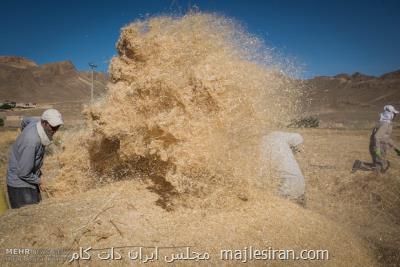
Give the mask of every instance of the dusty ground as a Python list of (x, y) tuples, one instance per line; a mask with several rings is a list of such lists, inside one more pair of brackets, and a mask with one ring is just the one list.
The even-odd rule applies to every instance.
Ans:
[[(373, 173), (364, 172), (350, 173), (351, 168), (355, 159), (371, 161), (368, 150), (370, 130), (327, 130), (319, 129), (302, 131), (305, 141), (303, 150), (298, 157), (300, 163), (306, 179), (307, 193), (307, 208), (325, 216), (349, 229), (361, 237), (372, 246), (378, 258), (387, 265), (397, 266), (400, 262), (399, 240), (400, 228), (399, 196), (400, 190), (400, 160), (393, 152), (389, 152), (389, 158), (392, 167), (385, 175), (377, 175)], [(399, 132), (395, 129), (393, 139), (399, 143)]]
[[(62, 102), (43, 104), (37, 108), (31, 109), (22, 109), (4, 110), (0, 112), (0, 118), (4, 118), (4, 121), (7, 116), (35, 116), (40, 117), (45, 110), (49, 108), (54, 108), (60, 111), (63, 116), (64, 122), (65, 123), (64, 128), (77, 125), (82, 125), (83, 123), (84, 117), (81, 113), (85, 105), (89, 103), (86, 101), (71, 101), (69, 102)], [(19, 121), (15, 121), (8, 123), (12, 127), (18, 127), (20, 123)]]
[[(351, 175), (350, 170), (354, 159), (369, 160), (368, 148), (369, 132), (365, 130), (299, 129), (306, 142), (297, 157), (306, 178), (307, 204), (305, 209), (287, 201), (256, 190), (247, 200), (228, 192), (208, 199), (200, 209), (180, 208), (169, 213), (156, 204), (158, 193), (148, 190), (148, 184), (137, 181), (124, 181), (66, 198), (46, 199), (42, 204), (5, 213), (0, 220), (0, 245), (4, 262), (4, 249), (17, 247), (40, 248), (99, 248), (133, 246), (157, 246), (162, 247), (193, 246), (195, 251), (212, 253), (213, 264), (218, 264), (219, 249), (225, 248), (242, 249), (247, 246), (262, 248), (290, 248), (294, 250), (324, 248), (330, 251), (331, 259), (327, 261), (273, 261), (274, 266), (308, 266), (313, 263), (317, 266), (371, 266), (378, 266), (375, 260), (384, 266), (397, 266), (400, 261), (399, 254), (400, 241), (399, 182), (400, 165), (397, 158), (391, 153), (392, 168), (384, 175), (361, 172)], [(16, 132), (1, 132), (1, 147), (2, 159), (0, 169), (5, 175), (4, 154)], [(162, 256), (179, 248), (161, 250)], [(266, 264), (262, 261), (254, 261), (250, 264)], [(120, 248), (119, 252), (127, 254), (127, 249)], [(126, 259), (112, 263), (128, 263)], [(395, 140), (400, 140), (396, 130)], [(95, 266), (100, 262), (89, 262)]]
[(2, 186), (1, 185), (2, 190), (4, 188), (7, 163), (8, 159), (9, 148), (19, 132), (16, 130), (9, 130), (2, 128), (0, 131), (0, 137), (1, 135), (0, 142), (0, 170), (1, 176), (0, 174), (0, 179)]

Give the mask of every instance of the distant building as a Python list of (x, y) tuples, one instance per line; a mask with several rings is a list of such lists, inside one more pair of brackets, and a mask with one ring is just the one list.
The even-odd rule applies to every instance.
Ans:
[(30, 102), (28, 103), (16, 103), (15, 107), (18, 108), (36, 108), (37, 104), (36, 106), (36, 103), (32, 103)]

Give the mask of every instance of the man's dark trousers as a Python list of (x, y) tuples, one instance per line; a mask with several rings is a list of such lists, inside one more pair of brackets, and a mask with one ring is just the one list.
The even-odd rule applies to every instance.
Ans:
[(15, 187), (7, 186), (9, 201), (12, 209), (20, 208), (21, 207), (32, 204), (36, 204), (40, 202), (41, 200), (41, 196), (39, 188), (34, 189), (26, 187)]

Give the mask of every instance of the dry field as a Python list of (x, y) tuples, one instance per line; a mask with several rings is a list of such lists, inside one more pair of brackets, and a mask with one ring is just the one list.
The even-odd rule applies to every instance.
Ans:
[[(400, 226), (400, 201), (399, 197), (400, 189), (400, 160), (393, 151), (389, 152), (389, 158), (392, 168), (386, 173), (382, 175), (360, 171), (354, 174), (349, 172), (355, 159), (371, 161), (368, 150), (370, 132), (366, 130), (339, 130), (317, 129), (315, 130), (307, 130), (302, 133), (305, 139), (304, 149), (298, 158), (306, 179), (307, 193), (307, 208), (325, 216), (343, 226), (364, 239), (365, 242), (371, 246), (377, 258), (387, 266), (397, 266), (400, 262), (399, 240)], [(400, 144), (399, 132), (395, 129), (393, 139)]]
[[(304, 208), (258, 189), (251, 190), (246, 199), (234, 192), (227, 191), (205, 199), (203, 205), (196, 207), (178, 207), (174, 210), (168, 211), (157, 205), (158, 193), (149, 189), (149, 184), (140, 180), (122, 181), (104, 185), (96, 189), (64, 197), (46, 198), (41, 204), (5, 213), (0, 220), (0, 245), (2, 249), (19, 247), (38, 248), (69, 248), (74, 250), (84, 247), (100, 248), (134, 246), (164, 247), (193, 246), (194, 251), (206, 251), (214, 255), (211, 260), (215, 264), (222, 264), (218, 259), (220, 249), (242, 249), (248, 245), (259, 248), (302, 249), (329, 249), (330, 261), (272, 261), (272, 266), (377, 266), (395, 266), (399, 263), (400, 227), (399, 197), (400, 185), (399, 177), (400, 165), (397, 158), (391, 156), (392, 168), (384, 175), (361, 172), (354, 174), (349, 173), (354, 159), (368, 160), (368, 131), (360, 130), (311, 129), (298, 131), (304, 136), (305, 142), (297, 157), (306, 178), (307, 204)], [(16, 132), (3, 131), (1, 135), (1, 151), (3, 156)], [(161, 253), (170, 253), (179, 249), (164, 248)], [(55, 165), (53, 156), (51, 161), (47, 161), (47, 169)], [(0, 169), (4, 178), (5, 163), (2, 159)], [(252, 261), (251, 265), (266, 264), (262, 261)], [(89, 261), (93, 266), (107, 262)], [(126, 258), (113, 263), (128, 263)], [(186, 262), (186, 264), (207, 264), (199, 262)], [(120, 253), (127, 253), (127, 249), (120, 248)]]
[[(61, 132), (46, 160), (43, 171), (47, 189), (43, 203), (7, 212), (0, 217), (0, 259), (4, 265), (15, 265), (15, 255), (5, 254), (9, 248), (65, 249), (71, 260), (71, 253), (90, 247), (93, 258), (89, 261), (83, 259), (72, 261), (74, 266), (122, 265), (144, 263), (127, 257), (128, 250), (145, 247), (145, 254), (159, 246), (160, 258), (149, 265), (165, 266), (165, 256), (177, 253), (174, 265), (183, 266), (192, 265), (215, 266), (244, 264), (247, 248), (252, 247), (259, 250), (294, 250), (297, 257), (302, 250), (328, 250), (330, 260), (299, 260), (247, 259), (249, 266), (393, 266), (400, 264), (399, 247), (399, 160), (391, 155), (392, 168), (383, 176), (370, 173), (349, 173), (354, 159), (368, 160), (369, 131), (361, 129), (365, 121), (333, 119), (320, 124), (326, 129), (299, 130), (305, 141), (297, 157), (306, 179), (306, 207), (300, 206), (278, 196), (273, 172), (265, 173), (260, 144), (263, 135), (273, 129), (281, 129), (300, 113), (303, 83), (291, 78), (290, 67), (264, 47), (262, 42), (239, 27), (230, 19), (212, 14), (192, 13), (180, 18), (161, 16), (137, 21), (123, 28), (116, 46), (118, 53), (111, 61), (109, 68), (111, 82), (104, 97), (84, 110), (85, 127), (74, 124)], [(123, 257), (119, 260), (99, 260), (94, 253), (103, 253), (114, 247)], [(225, 249), (239, 250), (234, 259), (221, 261), (220, 252)], [(6, 151), (14, 134), (5, 132), (2, 141), (2, 154)], [(203, 258), (185, 256), (184, 247), (189, 247)], [(63, 107), (78, 110), (78, 106), (70, 104)], [(205, 260), (204, 253), (210, 253), (210, 259)], [(53, 258), (47, 265), (57, 265)], [(394, 140), (399, 141), (398, 129)], [(260, 178), (269, 182), (260, 184)], [(353, 128), (346, 125), (354, 121)]]

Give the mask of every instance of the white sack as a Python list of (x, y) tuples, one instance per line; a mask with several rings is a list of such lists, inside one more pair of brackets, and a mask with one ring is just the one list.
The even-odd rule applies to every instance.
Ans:
[(304, 177), (296, 160), (290, 147), (300, 145), (303, 141), (302, 135), (295, 133), (277, 132), (273, 132), (262, 138), (262, 143), (261, 147), (262, 151), (263, 168), (272, 168), (273, 172), (278, 174), (281, 179), (281, 185), (279, 189), (280, 194), (289, 198), (298, 198), (303, 196), (305, 192), (305, 186)]

